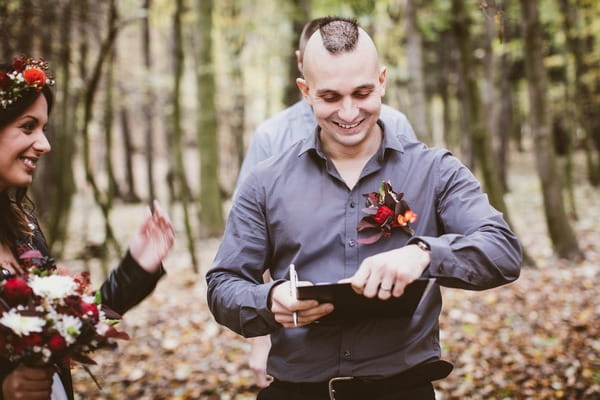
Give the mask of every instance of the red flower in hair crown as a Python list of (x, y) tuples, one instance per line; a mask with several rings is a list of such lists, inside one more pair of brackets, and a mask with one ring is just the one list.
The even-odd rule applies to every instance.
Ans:
[(47, 62), (40, 57), (37, 61), (22, 54), (19, 58), (15, 58), (11, 66), (8, 70), (4, 69), (0, 69), (0, 108), (5, 109), (19, 100), (24, 93), (29, 90), (41, 91), (45, 85), (53, 86), (55, 82), (46, 72), (48, 68)]
[(362, 209), (367, 215), (360, 220), (357, 227), (358, 232), (369, 231), (375, 231), (370, 236), (358, 239), (358, 242), (364, 244), (371, 244), (376, 242), (383, 237), (390, 237), (393, 228), (400, 228), (410, 235), (414, 235), (414, 231), (409, 225), (417, 220), (417, 214), (410, 209), (407, 202), (403, 199), (404, 193), (397, 193), (393, 191), (390, 181), (383, 181), (380, 188), (379, 192), (372, 192), (364, 195), (367, 199), (367, 207)]

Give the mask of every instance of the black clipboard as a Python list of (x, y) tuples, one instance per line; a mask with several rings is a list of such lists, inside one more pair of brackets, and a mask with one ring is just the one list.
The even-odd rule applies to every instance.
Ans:
[(332, 303), (335, 307), (334, 311), (321, 319), (321, 321), (334, 320), (343, 320), (377, 318), (411, 318), (423, 298), (434, 284), (435, 279), (419, 279), (406, 286), (403, 294), (400, 298), (392, 297), (387, 300), (381, 300), (377, 298), (368, 298), (356, 293), (352, 288), (350, 283), (328, 283), (297, 287), (297, 298), (301, 300), (315, 299), (322, 303)]

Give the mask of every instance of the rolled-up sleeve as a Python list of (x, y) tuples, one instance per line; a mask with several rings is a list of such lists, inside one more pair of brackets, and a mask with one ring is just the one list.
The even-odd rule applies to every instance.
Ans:
[(216, 320), (236, 332), (246, 337), (251, 337), (267, 334), (281, 326), (275, 321), (267, 303), (270, 291), (277, 282), (262, 283), (262, 278), (270, 251), (268, 237), (268, 232), (264, 210), (264, 195), (258, 187), (255, 176), (251, 173), (240, 188), (240, 192), (233, 204), (227, 222), (224, 236), (212, 266), (206, 275), (208, 305)]
[(438, 283), (444, 286), (476, 290), (481, 290), (496, 287), (514, 281), (519, 277), (522, 259), (521, 248), (517, 238), (504, 220), (501, 213), (490, 205), (486, 194), (482, 192), (480, 185), (470, 171), (449, 153), (440, 159), (437, 192), (438, 201), (436, 210), (443, 234), (439, 236), (423, 236), (413, 237), (408, 243), (413, 243), (420, 239), (427, 243), (431, 249), (431, 262), (425, 274), (438, 279)]

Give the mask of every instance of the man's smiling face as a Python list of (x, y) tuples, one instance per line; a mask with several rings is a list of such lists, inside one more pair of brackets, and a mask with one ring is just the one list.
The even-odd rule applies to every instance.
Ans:
[(356, 48), (350, 51), (332, 54), (324, 48), (319, 32), (316, 32), (307, 45), (304, 64), (305, 80), (299, 80), (298, 84), (308, 102), (312, 107), (321, 130), (321, 138), (325, 142), (346, 147), (360, 146), (372, 133), (380, 114), (382, 97), (385, 92), (385, 68), (379, 66), (376, 50), (367, 35), (361, 32)]

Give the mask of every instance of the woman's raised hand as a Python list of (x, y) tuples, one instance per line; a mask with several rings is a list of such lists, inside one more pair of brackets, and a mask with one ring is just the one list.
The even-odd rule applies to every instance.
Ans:
[(150, 273), (155, 273), (159, 268), (163, 259), (166, 257), (173, 245), (175, 236), (174, 229), (169, 218), (160, 207), (156, 200), (153, 203), (154, 211), (153, 215), (148, 207), (146, 217), (139, 229), (131, 241), (129, 249), (132, 256), (141, 267)]

